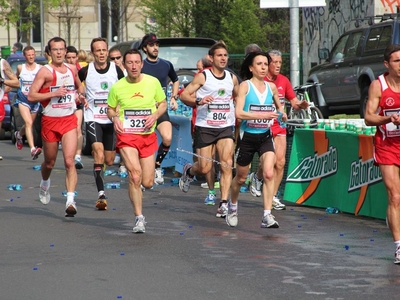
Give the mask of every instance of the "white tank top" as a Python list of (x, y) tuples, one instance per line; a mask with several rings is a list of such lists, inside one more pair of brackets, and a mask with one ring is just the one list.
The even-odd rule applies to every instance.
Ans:
[(26, 64), (22, 64), (22, 66), (21, 71), (19, 75), (20, 83), (20, 88), (22, 93), (26, 96), (28, 95), (30, 88), (35, 77), (41, 66), (37, 64), (34, 70), (29, 70), (26, 68)]
[(63, 85), (70, 91), (63, 97), (54, 97), (47, 101), (42, 101), (41, 103), (43, 107), (43, 113), (45, 116), (56, 117), (62, 117), (71, 115), (75, 112), (76, 108), (76, 98), (75, 77), (73, 72), (67, 65), (67, 73), (61, 73), (55, 70), (49, 65), (44, 65), (48, 70), (52, 72), (53, 76), (53, 81), (50, 87), (44, 90), (54, 91), (58, 89)]
[(88, 64), (88, 72), (85, 80), (86, 94), (86, 98), (89, 104), (89, 108), (85, 109), (84, 116), (85, 122), (89, 122), (93, 121), (98, 123), (105, 124), (111, 123), (107, 116), (107, 110), (108, 106), (107, 101), (109, 91), (112, 85), (119, 80), (118, 75), (116, 68), (115, 63), (111, 62), (108, 70), (105, 74), (101, 74), (97, 72), (93, 63)]
[(206, 79), (204, 84), (196, 93), (196, 98), (203, 98), (206, 96), (211, 95), (214, 99), (213, 103), (206, 105), (201, 105), (197, 106), (196, 126), (211, 128), (224, 128), (234, 126), (235, 122), (235, 116), (232, 92), (233, 94), (234, 85), (231, 73), (225, 70), (223, 78), (216, 78), (210, 70), (205, 70), (204, 72)]

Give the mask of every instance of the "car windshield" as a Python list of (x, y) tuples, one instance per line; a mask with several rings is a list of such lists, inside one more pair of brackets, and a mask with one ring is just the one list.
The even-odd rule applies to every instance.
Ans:
[(188, 45), (182, 46), (164, 46), (161, 44), (159, 48), (159, 52), (158, 56), (171, 62), (176, 70), (183, 69), (196, 69), (196, 64), (198, 60), (208, 53), (209, 47), (203, 46), (186, 46)]
[[(17, 66), (25, 63), (27, 61), (23, 59), (20, 60), (11, 61), (10, 64), (10, 65), (15, 75), (17, 71)], [(47, 64), (47, 60), (39, 59), (35, 60), (36, 63), (43, 65)]]

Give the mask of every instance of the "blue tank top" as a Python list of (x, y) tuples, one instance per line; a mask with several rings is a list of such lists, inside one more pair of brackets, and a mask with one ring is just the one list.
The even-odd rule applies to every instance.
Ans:
[[(266, 88), (264, 93), (260, 93), (255, 87), (251, 81), (247, 80), (249, 88), (245, 98), (245, 102), (243, 110), (246, 112), (272, 112), (276, 110), (273, 104), (273, 95), (269, 84), (264, 81)], [(240, 131), (248, 132), (254, 134), (259, 134), (267, 132), (270, 128), (273, 123), (273, 119), (269, 120), (264, 119), (262, 120), (244, 120), (241, 122)]]

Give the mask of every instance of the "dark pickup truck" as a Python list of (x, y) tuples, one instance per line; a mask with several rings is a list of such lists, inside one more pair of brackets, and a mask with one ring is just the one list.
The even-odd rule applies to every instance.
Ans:
[[(359, 113), (362, 118), (364, 116), (365, 106), (368, 96), (368, 91), (370, 83), (380, 75), (386, 71), (383, 61), (383, 54), (386, 47), (391, 44), (400, 44), (400, 14), (385, 14), (372, 18), (369, 26), (348, 31), (341, 36), (330, 52), (321, 50), (319, 54), (320, 58), (327, 59), (325, 63), (316, 66), (310, 70), (307, 82), (317, 82), (322, 84), (310, 91), (310, 97), (326, 118), (331, 115), (341, 113), (351, 114), (352, 113)], [(373, 24), (372, 20), (380, 20)]]

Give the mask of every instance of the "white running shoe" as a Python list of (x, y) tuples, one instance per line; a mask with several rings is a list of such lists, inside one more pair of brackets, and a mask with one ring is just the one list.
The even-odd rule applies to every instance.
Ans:
[(273, 209), (278, 210), (285, 210), (286, 208), (286, 206), (282, 203), (281, 203), (279, 198), (275, 196), (273, 197), (273, 201), (272, 203)]
[(72, 217), (77, 213), (76, 202), (72, 201), (73, 202), (67, 202), (66, 205), (66, 217)]
[(400, 246), (398, 247), (397, 248), (395, 252), (395, 255), (394, 264), (400, 264)]
[(227, 203), (224, 203), (220, 202), (220, 205), (218, 209), (217, 210), (216, 217), (219, 218), (225, 218), (228, 212), (228, 207)]
[(164, 183), (163, 170), (160, 168), (156, 168), (155, 171), (155, 173), (154, 182), (159, 185), (165, 184)]
[(227, 224), (232, 227), (236, 227), (238, 224), (238, 217), (237, 210), (234, 210), (234, 211), (229, 208), (229, 204), (228, 207), (228, 212), (225, 219)]
[(179, 188), (180, 188), (182, 192), (187, 193), (190, 187), (190, 183), (195, 179), (187, 175), (187, 170), (193, 166), (189, 163), (186, 164), (185, 164), (183, 169), (183, 173), (179, 181)]
[(269, 215), (263, 216), (263, 217), (261, 225), (261, 228), (279, 228), (279, 224), (278, 223), (275, 219), (275, 217), (271, 214), (267, 214)]
[(145, 226), (146, 222), (145, 221), (145, 217), (143, 216), (139, 217), (137, 217), (135, 218), (136, 224), (135, 222), (135, 227), (133, 227), (133, 233), (145, 233)]
[(261, 189), (263, 182), (264, 181), (260, 180), (257, 178), (255, 173), (254, 172), (250, 174), (250, 178), (249, 189), (252, 196), (257, 197), (261, 197)]
[(49, 187), (47, 187), (41, 184), (40, 185), (39, 199), (42, 204), (47, 205), (50, 201), (51, 197), (49, 191), (50, 183), (50, 179), (48, 179), (48, 183)]

